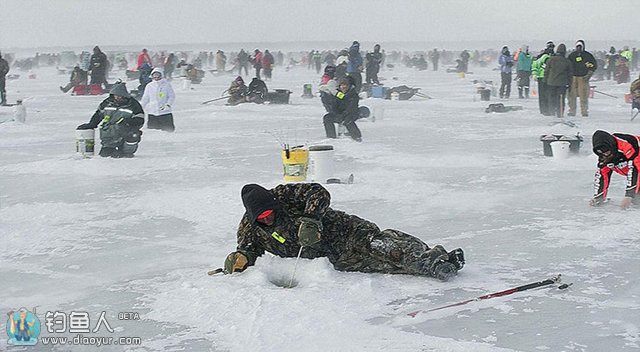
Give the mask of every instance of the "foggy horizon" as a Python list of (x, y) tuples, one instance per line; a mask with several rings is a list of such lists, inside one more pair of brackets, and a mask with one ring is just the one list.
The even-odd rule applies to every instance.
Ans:
[(640, 29), (630, 25), (623, 9), (633, 8), (634, 2), (630, 0), (591, 2), (568, 0), (560, 3), (550, 0), (538, 0), (532, 9), (531, 3), (498, 0), (476, 1), (425, 1), (403, 0), (390, 2), (381, 0), (342, 2), (331, 0), (320, 3), (308, 1), (296, 2), (277, 0), (266, 3), (255, 1), (226, 1), (212, 2), (188, 0), (175, 4), (168, 1), (154, 2), (151, 7), (143, 0), (114, 0), (107, 3), (91, 0), (63, 0), (45, 3), (34, 0), (2, 0), (2, 7), (6, 13), (0, 33), (0, 50), (37, 48), (80, 47), (149, 47), (216, 44), (222, 46), (233, 44), (342, 42), (345, 47), (355, 39), (363, 43), (430, 43), (437, 44), (469, 42), (497, 43), (493, 47), (509, 43), (543, 44), (548, 40), (563, 41), (570, 47), (576, 39), (585, 39), (588, 50), (593, 42), (628, 42), (632, 46), (640, 35)]

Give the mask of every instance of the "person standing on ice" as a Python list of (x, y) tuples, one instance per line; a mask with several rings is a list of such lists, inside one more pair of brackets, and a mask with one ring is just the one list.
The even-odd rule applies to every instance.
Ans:
[(597, 68), (597, 63), (592, 54), (585, 50), (585, 44), (583, 40), (576, 41), (576, 50), (567, 56), (572, 68), (572, 83), (570, 84), (569, 99), (568, 98), (569, 111), (568, 116), (575, 116), (577, 108), (577, 99), (580, 98), (580, 108), (582, 117), (588, 117), (588, 103), (590, 87), (590, 80)]
[(106, 56), (97, 45), (93, 49), (93, 55), (91, 56), (90, 63), (91, 77), (90, 84), (98, 84), (102, 86), (107, 84), (106, 77), (108, 65), (109, 64)]
[(2, 57), (1, 52), (0, 54), (0, 105), (6, 105), (6, 75), (9, 71), (10, 70), (8, 62), (3, 58)]
[(530, 80), (532, 64), (532, 56), (529, 52), (529, 45), (523, 45), (517, 52), (514, 56), (514, 59), (516, 63), (517, 81), (518, 94), (520, 99), (526, 98), (527, 99), (529, 98)]
[(625, 195), (619, 207), (624, 209), (629, 207), (633, 204), (638, 204), (637, 197), (640, 190), (640, 180), (638, 176), (638, 170), (640, 167), (640, 136), (618, 133), (611, 134), (601, 130), (597, 130), (592, 137), (593, 152), (598, 156), (598, 169), (595, 176), (595, 193), (589, 204), (595, 207), (606, 202), (608, 189), (612, 172), (615, 172), (626, 177), (627, 183), (625, 191)]
[(282, 184), (270, 190), (256, 184), (249, 184), (242, 187), (241, 196), (246, 211), (241, 220), (237, 233), (238, 247), (226, 257), (223, 273), (230, 274), (243, 271), (249, 266), (255, 265), (257, 258), (267, 252), (282, 257), (296, 257), (299, 252), (302, 258), (312, 259), (326, 256), (336, 270), (374, 273), (404, 274), (430, 276), (445, 281), (455, 276), (465, 263), (463, 250), (459, 248), (448, 253), (440, 244), (431, 248), (419, 239), (401, 231), (392, 229), (380, 230), (377, 225), (360, 217), (330, 208), (330, 194), (322, 185), (315, 183)]
[(512, 74), (512, 70), (514, 61), (510, 54), (508, 47), (504, 46), (502, 49), (501, 54), (499, 58), (500, 69), (501, 73), (501, 86), (499, 92), (500, 99), (504, 98), (508, 99), (510, 97)]
[(353, 78), (354, 83), (356, 92), (359, 93), (362, 85), (362, 77), (361, 73), (363, 69), (363, 59), (360, 53), (360, 45), (358, 41), (354, 41), (349, 49), (348, 54), (348, 60), (346, 68), (347, 75)]
[(571, 71), (571, 62), (565, 57), (566, 51), (566, 46), (563, 44), (559, 44), (556, 50), (556, 54), (549, 58), (545, 68), (544, 79), (546, 84), (548, 101), (548, 111), (552, 116), (563, 117), (565, 108), (565, 99), (567, 87), (570, 87), (572, 74)]
[(151, 74), (152, 81), (145, 86), (144, 93), (140, 103), (148, 114), (147, 129), (158, 129), (172, 133), (175, 129), (172, 111), (172, 107), (175, 100), (175, 93), (170, 83), (163, 76), (163, 70), (160, 68), (154, 68)]
[(101, 103), (96, 111), (92, 116), (89, 122), (78, 126), (77, 130), (94, 129), (101, 123), (100, 132), (100, 137), (102, 145), (99, 155), (103, 157), (126, 158), (131, 158), (138, 148), (142, 133), (140, 130), (144, 123), (144, 112), (141, 106), (128, 92), (124, 83), (117, 83), (110, 89), (110, 96)]

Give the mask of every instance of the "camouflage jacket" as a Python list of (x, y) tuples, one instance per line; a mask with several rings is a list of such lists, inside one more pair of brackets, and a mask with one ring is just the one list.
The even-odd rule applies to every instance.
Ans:
[(249, 216), (245, 213), (240, 223), (237, 234), (238, 244), (237, 249), (247, 255), (250, 265), (254, 265), (256, 259), (266, 251), (282, 257), (297, 257), (300, 247), (297, 234), (302, 218), (306, 217), (318, 220), (322, 222), (321, 241), (312, 247), (304, 247), (301, 256), (309, 259), (321, 257), (327, 257), (335, 265), (338, 261), (346, 259), (342, 255), (352, 251), (348, 248), (354, 245), (358, 237), (365, 241), (367, 236), (358, 236), (367, 233), (379, 233), (380, 231), (376, 225), (359, 217), (347, 214), (330, 208), (330, 195), (326, 189), (317, 183), (282, 184), (270, 190), (277, 202), (279, 209), (275, 210), (276, 218), (273, 225), (269, 226), (263, 224), (251, 223)]

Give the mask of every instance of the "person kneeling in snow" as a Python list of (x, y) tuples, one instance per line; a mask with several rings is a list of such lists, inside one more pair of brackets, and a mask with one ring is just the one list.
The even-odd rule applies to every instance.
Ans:
[(240, 223), (237, 235), (238, 245), (236, 250), (227, 256), (224, 266), (224, 273), (229, 274), (242, 271), (255, 264), (257, 258), (266, 251), (281, 257), (296, 257), (301, 249), (301, 257), (309, 259), (327, 257), (336, 270), (350, 271), (421, 275), (434, 277), (445, 281), (456, 275), (465, 263), (462, 249), (458, 248), (448, 253), (442, 246), (438, 245), (432, 248), (417, 238), (398, 230), (388, 229), (381, 231), (376, 224), (356, 216), (330, 208), (330, 193), (318, 183), (281, 184), (270, 191), (256, 184), (245, 185), (241, 192), (242, 200), (246, 211)]
[(598, 168), (595, 179), (595, 192), (594, 197), (590, 200), (590, 205), (595, 206), (603, 204), (606, 200), (611, 175), (613, 171), (627, 178), (627, 184), (624, 197), (620, 205), (623, 209), (628, 208), (632, 203), (637, 204), (637, 196), (640, 191), (640, 180), (638, 177), (638, 168), (640, 168), (640, 136), (636, 136), (627, 134), (615, 133), (613, 135), (601, 130), (597, 130), (593, 135), (592, 139), (593, 151), (598, 157)]
[(100, 137), (102, 145), (99, 155), (103, 157), (109, 156), (114, 158), (125, 157), (131, 158), (137, 150), (141, 137), (140, 127), (144, 124), (144, 112), (141, 106), (128, 92), (124, 83), (115, 83), (110, 92), (110, 96), (101, 103), (89, 122), (78, 126), (77, 130), (94, 129), (102, 122), (100, 130)]
[(147, 128), (152, 129), (158, 129), (170, 132), (173, 132), (175, 129), (171, 107), (175, 99), (175, 94), (171, 85), (167, 80), (163, 78), (163, 70), (160, 68), (154, 68), (151, 74), (152, 80), (145, 88), (144, 93), (140, 102), (148, 114)]

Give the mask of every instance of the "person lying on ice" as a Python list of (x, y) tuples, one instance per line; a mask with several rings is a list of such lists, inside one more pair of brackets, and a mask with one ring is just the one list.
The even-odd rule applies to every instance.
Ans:
[(601, 130), (597, 130), (592, 137), (593, 152), (598, 156), (598, 168), (595, 179), (595, 193), (590, 202), (590, 206), (597, 206), (603, 204), (607, 198), (607, 194), (611, 176), (613, 171), (626, 177), (627, 181), (627, 185), (625, 191), (625, 196), (619, 206), (624, 209), (629, 207), (632, 203), (637, 204), (638, 202), (636, 197), (640, 190), (640, 180), (638, 177), (638, 168), (640, 168), (640, 136), (636, 136), (627, 134), (615, 133), (613, 135)]
[(225, 275), (243, 271), (249, 266), (254, 265), (257, 259), (266, 251), (281, 257), (296, 257), (301, 249), (301, 257), (309, 259), (327, 257), (336, 270), (372, 273), (408, 274), (430, 276), (445, 281), (456, 275), (465, 263), (463, 251), (459, 248), (449, 252), (439, 245), (431, 248), (419, 239), (401, 231), (392, 229), (380, 230), (377, 225), (360, 217), (330, 208), (330, 193), (318, 183), (281, 184), (269, 191), (258, 184), (249, 184), (242, 187), (241, 196), (246, 211), (241, 220), (237, 234), (238, 245), (236, 250), (227, 256), (224, 266)]

